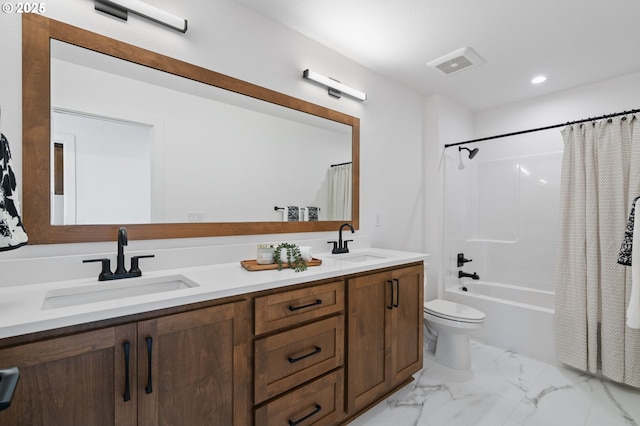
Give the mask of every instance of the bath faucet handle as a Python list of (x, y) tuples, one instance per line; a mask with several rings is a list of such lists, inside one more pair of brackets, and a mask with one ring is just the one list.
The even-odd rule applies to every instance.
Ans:
[(354, 240), (345, 240), (343, 241), (344, 245), (343, 247), (348, 253), (348, 242), (352, 242)]
[(144, 258), (152, 258), (156, 256), (154, 255), (140, 255), (138, 256), (132, 256), (131, 259), (131, 267), (129, 271), (129, 273), (138, 274), (142, 275), (142, 271), (139, 268), (139, 259)]
[(326, 242), (329, 244), (333, 244), (333, 248), (332, 253), (335, 253), (338, 249), (338, 242), (334, 240)]
[(98, 259), (87, 259), (83, 260), (83, 263), (100, 262), (101, 262), (102, 266), (102, 269), (98, 277), (98, 281), (103, 281), (107, 280), (109, 276), (113, 275), (110, 269), (110, 259), (106, 258), (100, 258)]
[(457, 256), (457, 266), (460, 267), (464, 266), (465, 263), (473, 261), (473, 259), (467, 259), (464, 257), (464, 253), (458, 253)]

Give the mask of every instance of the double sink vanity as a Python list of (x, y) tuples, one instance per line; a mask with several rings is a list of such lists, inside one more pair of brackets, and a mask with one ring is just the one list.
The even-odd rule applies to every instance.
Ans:
[(361, 247), (344, 254), (316, 254), (323, 264), (298, 273), (290, 269), (249, 272), (236, 262), (145, 272), (141, 277), (110, 281), (84, 279), (2, 288), (3, 321), (0, 325), (0, 366), (18, 366), (21, 375), (10, 408), (0, 412), (0, 424), (139, 424), (300, 425), (345, 423), (412, 379), (412, 375), (422, 368), (422, 315), (424, 255), (420, 254)]
[[(345, 424), (411, 380), (422, 367), (424, 254), (377, 249), (355, 242), (349, 253), (314, 255), (323, 262), (300, 273), (290, 269), (247, 272), (240, 263), (244, 258), (220, 248), (187, 247), (190, 256), (197, 251), (198, 262), (183, 254), (177, 262), (173, 256), (182, 249), (154, 251), (155, 259), (144, 259), (140, 277), (137, 260), (153, 253), (140, 253), (128, 271), (116, 268), (128, 278), (113, 280), (107, 259), (75, 255), (37, 259), (26, 258), (2, 264), (4, 277), (16, 281), (30, 274), (39, 278), (0, 286), (0, 368), (18, 367), (20, 376), (9, 406), (0, 406), (0, 425), (285, 425), (293, 426)], [(360, 119), (117, 40), (35, 14), (22, 15), (23, 124), (23, 218), (31, 245), (111, 241), (123, 222), (136, 240), (266, 235), (335, 231), (340, 221), (349, 221), (353, 229), (359, 229), (359, 175)], [(256, 128), (251, 117), (269, 108), (274, 116), (266, 131), (258, 129), (261, 143), (250, 151), (266, 148), (268, 152), (305, 152), (305, 160), (316, 159), (305, 149), (289, 149), (279, 144), (287, 133), (293, 141), (318, 140), (320, 151), (333, 156), (315, 164), (303, 163), (305, 176), (317, 169), (318, 180), (305, 183), (304, 193), (327, 186), (323, 179), (332, 162), (352, 162), (349, 208), (338, 218), (331, 216), (327, 205), (319, 204), (322, 217), (317, 221), (283, 222), (272, 205), (280, 205), (281, 188), (258, 203), (264, 191), (252, 196), (234, 197), (234, 201), (252, 200), (254, 204), (229, 207), (215, 191), (221, 189), (202, 185), (229, 180), (209, 176), (214, 167), (207, 161), (205, 179), (196, 173), (195, 184), (185, 183), (183, 174), (177, 188), (152, 181), (143, 189), (153, 195), (150, 200), (173, 200), (185, 186), (198, 187), (196, 200), (145, 206), (150, 215), (149, 221), (74, 216), (83, 209), (65, 209), (72, 200), (102, 207), (110, 202), (87, 200), (63, 188), (51, 199), (52, 188), (65, 181), (68, 170), (51, 164), (77, 164), (63, 159), (73, 151), (73, 143), (56, 137), (51, 114), (58, 112), (131, 120), (110, 114), (112, 110), (124, 114), (122, 106), (111, 108), (106, 98), (91, 91), (84, 101), (53, 82), (69, 73), (56, 71), (56, 66), (73, 67), (74, 63), (58, 56), (67, 51), (86, 50), (99, 72), (106, 57), (120, 61), (117, 69), (135, 64), (133, 79), (141, 68), (162, 73), (163, 84), (189, 87), (184, 96), (222, 93), (216, 105), (230, 97), (231, 111), (243, 111), (235, 125), (242, 129)], [(173, 170), (180, 151), (208, 159), (206, 143), (185, 149), (186, 136), (176, 127), (182, 144), (161, 139), (173, 125), (167, 122), (150, 145), (164, 148), (144, 159), (159, 170)], [(130, 107), (150, 115), (138, 120), (153, 129), (167, 120), (145, 108)], [(233, 146), (243, 146), (235, 138), (241, 132), (226, 130), (224, 136), (212, 137)], [(273, 180), (273, 170), (291, 171), (258, 157), (258, 165), (266, 165)], [(290, 120), (295, 131), (273, 131), (274, 124)], [(63, 280), (59, 277), (87, 277), (86, 268), (96, 268), (93, 278)], [(226, 218), (227, 212), (257, 213), (245, 218)], [(198, 205), (204, 198), (212, 204), (182, 211), (173, 208)], [(316, 253), (328, 248), (324, 240), (315, 245)], [(120, 186), (98, 176), (88, 180)], [(183, 172), (191, 171), (193, 162), (186, 158)], [(72, 84), (92, 80), (81, 74)], [(314, 129), (301, 138), (298, 128)], [(244, 179), (254, 187), (261, 177)], [(244, 171), (249, 169), (246, 156), (241, 157)], [(290, 201), (304, 206), (316, 201)], [(234, 170), (233, 160), (222, 158)], [(207, 112), (209, 118), (223, 115)], [(247, 192), (235, 187), (234, 194)], [(118, 254), (119, 267), (125, 260)]]

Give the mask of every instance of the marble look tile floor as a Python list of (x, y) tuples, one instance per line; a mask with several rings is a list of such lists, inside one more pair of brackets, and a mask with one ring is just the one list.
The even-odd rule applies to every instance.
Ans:
[(416, 380), (350, 423), (350, 426), (511, 426), (640, 426), (640, 390), (595, 377), (566, 367), (547, 364), (519, 354), (472, 341), (471, 346), (472, 367), (468, 372), (448, 368), (436, 363), (425, 346), (424, 369), (415, 376)]

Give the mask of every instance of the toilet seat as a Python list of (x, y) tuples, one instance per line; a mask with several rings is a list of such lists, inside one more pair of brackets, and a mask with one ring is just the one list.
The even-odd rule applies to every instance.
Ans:
[(446, 320), (468, 323), (482, 323), (485, 319), (485, 314), (477, 309), (461, 304), (440, 299), (437, 299), (424, 303), (424, 312), (433, 316)]

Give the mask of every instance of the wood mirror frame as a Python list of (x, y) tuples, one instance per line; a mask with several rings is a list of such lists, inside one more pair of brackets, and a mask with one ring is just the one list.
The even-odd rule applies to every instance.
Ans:
[(359, 119), (324, 107), (169, 57), (34, 14), (24, 14), (22, 22), (23, 134), (22, 146), (23, 164), (23, 221), (31, 244), (75, 243), (115, 240), (119, 226), (127, 227), (130, 238), (141, 240), (263, 234), (332, 231), (336, 230), (343, 221), (285, 222), (165, 223), (157, 224), (71, 225), (52, 225), (50, 211), (51, 110), (50, 99), (50, 39), (55, 39), (190, 79), (351, 126), (352, 130), (352, 174), (352, 224), (355, 229), (359, 229)]

